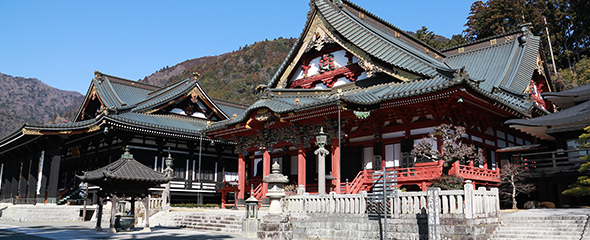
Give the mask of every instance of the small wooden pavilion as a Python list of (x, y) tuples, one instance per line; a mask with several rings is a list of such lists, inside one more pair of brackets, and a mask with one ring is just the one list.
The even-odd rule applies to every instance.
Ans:
[(84, 172), (84, 176), (77, 176), (81, 181), (101, 187), (101, 198), (99, 205), (96, 230), (101, 231), (102, 198), (108, 196), (112, 202), (109, 232), (116, 232), (115, 223), (117, 200), (122, 197), (129, 197), (132, 199), (131, 204), (131, 210), (132, 216), (135, 216), (135, 210), (134, 203), (136, 198), (142, 198), (144, 202), (146, 220), (144, 230), (149, 230), (149, 188), (169, 182), (172, 178), (169, 174), (165, 174), (154, 170), (146, 166), (135, 160), (130, 152), (129, 146), (127, 146), (120, 159), (104, 167), (92, 171)]

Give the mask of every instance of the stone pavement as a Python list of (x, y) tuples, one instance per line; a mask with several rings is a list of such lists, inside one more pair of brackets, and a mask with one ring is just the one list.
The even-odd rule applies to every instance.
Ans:
[(240, 235), (223, 234), (188, 230), (178, 228), (152, 227), (152, 232), (141, 232), (139, 227), (136, 231), (120, 232), (115, 234), (107, 233), (105, 228), (102, 232), (94, 231), (95, 222), (0, 222), (0, 239), (37, 240), (44, 240), (48, 239), (61, 240), (105, 239), (174, 239), (242, 239)]

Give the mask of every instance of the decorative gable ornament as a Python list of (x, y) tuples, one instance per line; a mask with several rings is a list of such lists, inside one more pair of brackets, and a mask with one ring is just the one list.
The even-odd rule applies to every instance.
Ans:
[(318, 52), (322, 50), (325, 45), (336, 42), (331, 37), (322, 32), (318, 30), (312, 40), (307, 46), (304, 52), (307, 52), (313, 48)]
[(360, 67), (364, 69), (367, 77), (369, 78), (373, 76), (375, 74), (382, 71), (375, 66), (372, 62), (359, 59), (358, 64)]

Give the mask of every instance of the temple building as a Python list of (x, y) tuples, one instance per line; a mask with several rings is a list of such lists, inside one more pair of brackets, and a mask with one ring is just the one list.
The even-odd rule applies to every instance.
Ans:
[[(389, 171), (396, 171), (396, 187), (411, 190), (424, 190), (444, 172), (441, 161), (424, 161), (414, 158), (410, 153), (414, 145), (443, 123), (466, 127), (467, 132), (462, 141), (481, 149), (487, 161), (479, 163), (465, 161), (454, 163), (447, 172), (473, 181), (478, 186), (498, 186), (500, 182), (498, 149), (536, 143), (536, 137), (503, 124), (508, 119), (525, 119), (548, 114), (553, 105), (542, 99), (540, 93), (551, 91), (540, 38), (530, 33), (530, 25), (522, 25), (522, 29), (440, 51), (416, 39), (409, 34), (347, 0), (312, 0), (303, 32), (282, 65), (268, 84), (261, 86), (258, 100), (235, 118), (212, 123), (206, 130), (208, 137), (235, 142), (239, 156), (238, 165), (239, 179), (238, 198), (243, 200), (253, 188), (252, 195), (260, 200), (266, 191), (262, 178), (270, 173), (271, 164), (278, 162), (281, 167), (281, 173), (289, 177), (290, 185), (303, 186), (307, 192), (318, 193), (318, 161), (315, 153), (315, 136), (321, 129), (328, 134), (328, 155), (326, 161), (326, 188), (339, 193), (356, 193), (362, 190), (371, 190), (373, 169), (380, 169), (383, 162)], [(440, 150), (442, 143), (439, 139), (431, 143), (434, 149)]]
[[(301, 186), (306, 192), (315, 193), (325, 189), (341, 194), (372, 190), (374, 174), (384, 167), (391, 173), (391, 187), (422, 191), (444, 174), (453, 174), (472, 181), (477, 186), (491, 187), (500, 185), (500, 168), (504, 161), (496, 150), (538, 143), (538, 136), (509, 127), (505, 122), (512, 119), (529, 119), (550, 114), (553, 105), (542, 98), (541, 92), (552, 92), (540, 39), (530, 32), (530, 25), (522, 25), (521, 29), (443, 50), (438, 50), (347, 0), (312, 0), (304, 29), (293, 48), (268, 84), (259, 86), (258, 100), (249, 107), (209, 97), (199, 85), (198, 75), (161, 88), (96, 72), (86, 96), (74, 122), (48, 126), (28, 124), (0, 140), (0, 163), (2, 167), (0, 193), (2, 201), (63, 203), (71, 195), (76, 194), (77, 174), (109, 164), (119, 158), (128, 144), (137, 161), (161, 173), (164, 169), (164, 159), (169, 152), (175, 158), (171, 194), (172, 202), (196, 199), (200, 202), (219, 201), (226, 202), (227, 194), (236, 190), (239, 204), (249, 195), (261, 200), (268, 189), (261, 179), (270, 174), (272, 163), (278, 162), (281, 173), (289, 178), (288, 190)], [(474, 145), (485, 157), (485, 161), (477, 162), (466, 159), (447, 165), (440, 160), (417, 159), (411, 153), (414, 145), (432, 133), (438, 136), (434, 129), (443, 123), (467, 128), (461, 142)], [(328, 136), (324, 166), (318, 166), (315, 136), (323, 130)], [(434, 150), (442, 150), (442, 139), (438, 138), (430, 142)], [(317, 186), (321, 178), (325, 178), (326, 186)], [(153, 191), (164, 190), (157, 186)]]
[[(237, 156), (234, 152), (235, 144), (207, 138), (200, 131), (213, 122), (230, 119), (244, 110), (246, 106), (222, 100), (210, 98), (199, 85), (197, 73), (190, 78), (163, 87), (159, 87), (96, 72), (84, 100), (80, 107), (73, 122), (54, 125), (25, 124), (19, 129), (0, 140), (0, 151), (1, 177), (0, 196), (2, 201), (18, 203), (52, 203), (63, 204), (76, 198), (80, 181), (76, 176), (114, 162), (124, 153), (125, 146), (129, 146), (138, 162), (160, 172), (165, 170), (165, 157), (169, 154), (175, 158), (171, 186), (171, 202), (219, 202), (220, 197), (217, 191), (223, 187), (223, 181), (237, 181)], [(89, 189), (90, 196), (95, 202), (97, 187)], [(161, 186), (150, 189), (156, 194), (165, 188)]]
[(584, 129), (590, 125), (590, 84), (560, 92), (551, 92), (543, 93), (542, 97), (550, 101), (562, 110), (551, 114), (530, 119), (512, 119), (505, 122), (511, 127), (532, 135), (542, 140), (541, 144), (537, 144), (503, 149), (500, 151), (504, 158), (526, 165), (531, 174), (530, 181), (536, 184), (537, 190), (530, 199), (541, 201), (550, 201), (559, 206), (587, 206), (590, 202), (589, 198), (566, 196), (561, 193), (580, 176), (589, 176), (590, 172), (579, 172), (578, 170), (583, 161), (579, 158), (590, 153), (590, 149), (583, 148), (583, 143), (578, 141), (581, 134), (586, 133)]

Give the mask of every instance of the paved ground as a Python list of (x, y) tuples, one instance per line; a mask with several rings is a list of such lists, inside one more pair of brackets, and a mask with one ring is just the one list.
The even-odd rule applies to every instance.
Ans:
[[(98, 239), (167, 239), (242, 239), (240, 235), (235, 235), (204, 232), (176, 228), (152, 227), (152, 232), (140, 232), (141, 228), (135, 231), (127, 232), (121, 232), (114, 234), (106, 232), (106, 228), (99, 232), (94, 231), (95, 222), (0, 222), (0, 239), (37, 240), (56, 239), (54, 240)], [(502, 217), (537, 217), (560, 216), (590, 216), (590, 209), (535, 209), (531, 210), (523, 210), (519, 211), (503, 210)]]
[(45, 240), (49, 239), (62, 240), (89, 239), (153, 239), (157, 240), (162, 239), (232, 239), (242, 239), (240, 235), (235, 235), (195, 231), (176, 228), (153, 227), (151, 232), (140, 232), (141, 228), (135, 231), (127, 232), (120, 232), (115, 234), (106, 232), (107, 229), (103, 229), (103, 231), (99, 232), (94, 231), (95, 222), (0, 222), (0, 239), (37, 240)]

